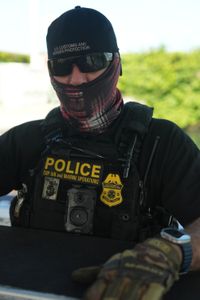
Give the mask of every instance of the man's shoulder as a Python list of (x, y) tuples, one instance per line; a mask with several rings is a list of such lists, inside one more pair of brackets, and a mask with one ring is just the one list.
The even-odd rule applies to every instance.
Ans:
[(34, 135), (39, 136), (44, 134), (43, 132), (44, 127), (48, 124), (50, 124), (54, 122), (58, 122), (58, 121), (60, 117), (58, 108), (54, 108), (56, 109), (51, 110), (44, 119), (40, 119), (28, 121), (15, 126), (11, 128), (4, 133), (3, 133), (1, 137), (8, 136), (13, 137), (17, 137), (17, 138), (26, 136), (27, 139), (33, 137)]
[(197, 146), (188, 134), (181, 128), (175, 123), (169, 120), (165, 119), (160, 119), (152, 118), (151, 124), (150, 124), (148, 133), (147, 134), (145, 138), (145, 148), (149, 148), (153, 147), (153, 145), (156, 139), (160, 140), (159, 141), (159, 147), (162, 154), (165, 153), (165, 155), (169, 154), (173, 156), (177, 155), (177, 153), (181, 150), (183, 151), (182, 155), (184, 155), (184, 151), (188, 153), (192, 156), (197, 157), (199, 154), (199, 150)]
[(119, 128), (122, 132), (124, 128), (125, 129), (130, 131), (135, 132), (136, 132), (143, 136), (147, 131), (152, 118), (153, 110), (153, 108), (137, 102), (128, 102), (124, 104), (124, 105), (120, 115), (116, 123), (119, 131)]
[(188, 139), (190, 140), (189, 136), (186, 133), (179, 125), (167, 119), (152, 118), (151, 125), (150, 123), (149, 130), (149, 135), (155, 136), (159, 136), (163, 139), (168, 142), (172, 139), (173, 140), (177, 140)]
[(163, 119), (155, 118), (153, 114), (153, 108), (141, 103), (135, 102), (129, 102), (125, 104), (121, 115), (121, 119), (118, 125), (122, 127), (130, 128), (131, 129), (135, 129), (137, 132), (148, 135), (148, 133), (155, 135), (163, 135), (167, 134), (168, 135), (176, 133), (177, 134), (184, 134), (182, 129), (175, 123), (172, 121), (165, 119)]
[(161, 119), (153, 117), (151, 123), (151, 127), (150, 125), (151, 130), (158, 131), (158, 132), (169, 131), (182, 131), (182, 129), (175, 123), (174, 122), (167, 119)]
[(41, 122), (44, 120), (40, 119), (42, 120), (34, 120), (23, 123), (15, 126), (11, 128), (1, 135), (1, 138), (7, 138), (5, 137), (15, 138), (15, 137), (17, 138), (26, 136), (27, 139), (33, 135), (35, 132), (35, 134), (40, 132), (41, 130)]

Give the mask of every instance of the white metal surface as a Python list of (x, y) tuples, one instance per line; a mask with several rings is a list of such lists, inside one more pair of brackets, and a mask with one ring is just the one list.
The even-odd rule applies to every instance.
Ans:
[(53, 294), (46, 293), (42, 293), (33, 291), (26, 290), (15, 288), (8, 286), (4, 286), (0, 285), (0, 299), (3, 300), (48, 300), (46, 299), (53, 300), (78, 300), (78, 298), (76, 298), (65, 296)]

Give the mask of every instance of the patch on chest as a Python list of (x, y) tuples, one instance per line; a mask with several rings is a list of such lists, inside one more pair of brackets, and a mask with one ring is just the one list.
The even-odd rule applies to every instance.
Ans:
[(100, 200), (106, 205), (110, 207), (115, 206), (120, 204), (123, 200), (121, 192), (123, 187), (120, 177), (118, 174), (108, 174), (106, 178), (102, 183), (102, 188), (103, 188), (102, 192), (100, 196)]
[(100, 184), (103, 171), (103, 167), (102, 164), (98, 164), (94, 162), (86, 161), (73, 160), (69, 159), (51, 157), (47, 157), (46, 159), (44, 168), (43, 173), (44, 176), (49, 176), (54, 178), (58, 178), (64, 180), (72, 181), (78, 183), (83, 183), (95, 185), (99, 185)]

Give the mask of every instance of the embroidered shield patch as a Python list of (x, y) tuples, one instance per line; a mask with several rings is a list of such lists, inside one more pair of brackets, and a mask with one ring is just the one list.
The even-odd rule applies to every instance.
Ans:
[(102, 183), (103, 190), (100, 196), (100, 200), (105, 204), (110, 207), (115, 206), (120, 204), (123, 200), (121, 192), (123, 187), (121, 180), (118, 174), (108, 174), (106, 178)]

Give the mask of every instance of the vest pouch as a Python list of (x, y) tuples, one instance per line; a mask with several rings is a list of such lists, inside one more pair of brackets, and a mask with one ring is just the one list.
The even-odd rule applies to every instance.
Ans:
[(86, 158), (74, 155), (71, 158), (64, 149), (60, 148), (58, 149), (54, 149), (42, 159), (33, 178), (34, 183), (31, 195), (31, 208), (30, 225), (32, 228), (36, 228), (59, 231), (76, 232), (86, 234), (93, 234), (93, 218), (97, 195), (97, 191), (101, 181), (103, 167), (101, 162)]
[(139, 199), (141, 190), (139, 184), (140, 180), (138, 172), (134, 162), (132, 162), (131, 165), (129, 176), (124, 182), (124, 187), (125, 187), (122, 191), (123, 202), (121, 206), (116, 206), (113, 213), (111, 235), (112, 239), (118, 239), (132, 241), (137, 241), (139, 237), (139, 232), (141, 228), (140, 220), (139, 213), (140, 215)]
[(138, 235), (140, 227), (139, 226), (139, 219), (136, 217), (131, 216), (130, 213), (124, 212), (123, 212), (114, 216), (112, 226), (112, 233), (111, 235), (113, 239), (117, 239), (129, 241), (137, 241), (138, 239)]
[(58, 231), (65, 231), (64, 222), (64, 217), (66, 205), (66, 195), (63, 195), (62, 201), (58, 201), (58, 191), (60, 183), (60, 179), (46, 176), (45, 178), (41, 172), (35, 176), (35, 182), (31, 202), (30, 227), (34, 228), (51, 230)]
[(102, 179), (102, 191), (100, 195), (100, 200), (97, 205), (95, 217), (95, 231), (96, 235), (103, 236), (107, 238), (111, 238), (120, 240), (137, 241), (138, 237), (138, 233), (140, 228), (139, 216), (139, 197), (141, 191), (139, 181), (140, 183), (139, 175), (136, 167), (133, 161), (131, 165), (128, 178), (124, 178), (124, 169), (122, 165), (118, 161), (114, 164), (106, 164), (105, 171), (104, 175)]

